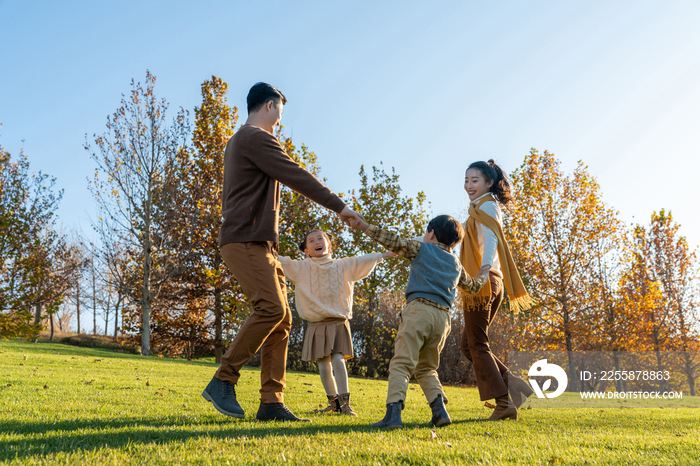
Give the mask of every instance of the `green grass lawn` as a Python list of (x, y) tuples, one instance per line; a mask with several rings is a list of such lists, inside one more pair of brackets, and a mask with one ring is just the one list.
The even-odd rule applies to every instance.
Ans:
[(56, 344), (0, 340), (0, 464), (292, 464), (527, 464), (624, 464), (669, 465), (700, 464), (700, 410), (696, 408), (668, 409), (521, 409), (521, 421), (485, 422), (490, 412), (479, 400), (475, 389), (446, 388), (453, 425), (434, 431), (428, 425), (430, 410), (418, 386), (412, 385), (403, 415), (404, 429), (384, 433), (369, 426), (383, 417), (387, 382), (352, 378), (350, 384), (357, 418), (312, 413), (326, 399), (319, 378), (316, 374), (288, 373), (287, 404), (297, 414), (312, 418), (312, 423), (259, 423), (254, 420), (259, 401), (259, 371), (245, 368), (236, 393), (246, 413), (245, 420), (230, 419), (220, 414), (199, 395), (217, 368), (212, 361), (192, 362), (144, 357)]

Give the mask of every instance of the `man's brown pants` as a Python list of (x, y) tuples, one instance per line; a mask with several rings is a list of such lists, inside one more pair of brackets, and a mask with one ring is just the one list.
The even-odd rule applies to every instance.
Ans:
[(261, 403), (283, 403), (286, 384), (286, 368), (288, 344), (292, 318), (286, 295), (285, 276), (277, 257), (273, 242), (250, 242), (248, 243), (230, 243), (222, 246), (221, 253), (225, 263), (242, 288), (254, 310), (239, 331), (222, 359), (221, 364), (214, 377), (235, 385), (240, 377), (240, 370), (257, 352), (261, 347)]
[(461, 350), (468, 360), (472, 362), (474, 368), (481, 401), (493, 399), (508, 394), (507, 385), (503, 378), (509, 369), (491, 352), (488, 332), (489, 326), (495, 317), (503, 298), (503, 280), (498, 276), (490, 272), (489, 277), (491, 288), (491, 298), (489, 303), (475, 308), (464, 310), (464, 328), (461, 341)]

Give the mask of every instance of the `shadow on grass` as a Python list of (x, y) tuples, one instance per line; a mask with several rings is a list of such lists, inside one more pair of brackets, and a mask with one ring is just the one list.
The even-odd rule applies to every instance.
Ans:
[[(0, 422), (0, 428), (6, 433), (21, 436), (29, 434), (45, 434), (40, 437), (14, 439), (3, 443), (0, 449), (0, 461), (5, 461), (36, 456), (79, 451), (88, 451), (104, 448), (116, 449), (136, 445), (179, 443), (189, 440), (205, 437), (209, 439), (254, 438), (264, 438), (269, 436), (304, 437), (312, 437), (320, 433), (376, 432), (378, 429), (371, 427), (369, 422), (365, 425), (331, 425), (318, 423), (323, 419), (312, 419), (312, 423), (300, 422), (296, 423), (284, 422), (260, 422), (252, 420), (235, 420), (224, 418), (194, 420), (190, 422), (170, 418), (146, 419), (131, 418), (120, 420), (79, 420), (52, 422)], [(79, 429), (90, 430), (91, 432), (73, 433)], [(45, 435), (59, 431), (59, 435)]]

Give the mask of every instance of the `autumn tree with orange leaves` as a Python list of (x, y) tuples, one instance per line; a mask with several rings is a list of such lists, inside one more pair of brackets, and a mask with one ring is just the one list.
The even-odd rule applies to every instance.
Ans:
[(655, 352), (658, 368), (670, 363), (663, 360), (662, 352), (678, 351), (685, 376), (692, 396), (696, 394), (695, 381), (700, 371), (700, 345), (698, 329), (698, 270), (696, 253), (690, 251), (686, 239), (679, 234), (679, 226), (670, 213), (663, 210), (652, 213), (649, 226), (636, 225), (633, 231), (634, 239), (633, 247), (634, 257), (628, 279), (624, 284), (628, 306), (639, 310), (640, 321), (636, 332), (646, 341), (647, 349)]
[[(520, 272), (529, 291), (539, 304), (523, 313), (522, 317), (526, 332), (540, 349), (563, 349), (569, 352), (586, 349), (589, 343), (595, 341), (600, 302), (598, 298), (605, 293), (600, 286), (601, 274), (605, 275), (606, 264), (615, 259), (622, 226), (614, 210), (604, 204), (599, 185), (580, 161), (571, 176), (566, 175), (554, 155), (546, 151), (542, 155), (533, 148), (521, 166), (511, 174), (515, 201), (511, 211), (505, 216), (504, 230)], [(571, 377), (572, 389), (576, 389), (575, 377)], [(573, 370), (573, 360), (568, 366)]]

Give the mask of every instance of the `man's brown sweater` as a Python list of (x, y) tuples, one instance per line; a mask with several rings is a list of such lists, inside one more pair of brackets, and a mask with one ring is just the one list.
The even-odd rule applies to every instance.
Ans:
[(224, 177), (222, 199), (222, 212), (224, 219), (219, 235), (219, 246), (231, 243), (262, 241), (278, 242), (279, 205), (280, 201), (280, 182), (315, 202), (337, 213), (341, 212), (345, 206), (344, 202), (327, 188), (315, 177), (292, 160), (284, 151), (275, 137), (260, 128), (249, 125), (243, 125), (228, 142), (224, 155)]

